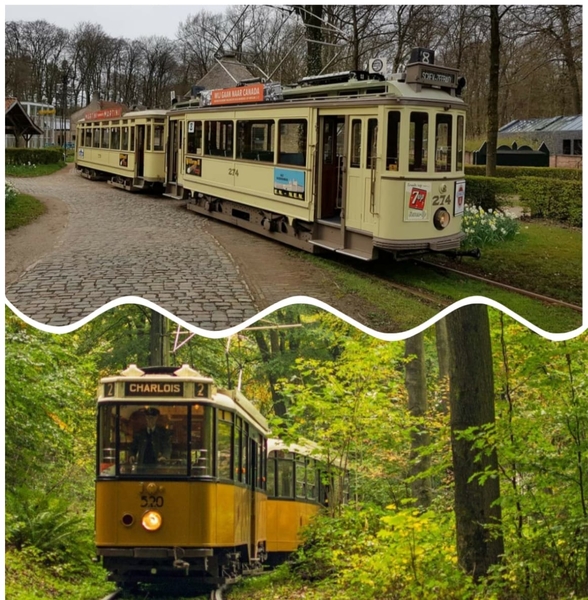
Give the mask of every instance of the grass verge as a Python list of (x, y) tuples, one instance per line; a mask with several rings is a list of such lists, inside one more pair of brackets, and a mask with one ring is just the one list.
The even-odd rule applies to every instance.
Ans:
[(11, 165), (9, 164), (5, 165), (5, 177), (34, 177), (50, 175), (60, 170), (67, 165), (64, 161), (52, 164), (26, 165)]
[(10, 206), (6, 208), (5, 217), (5, 230), (11, 230), (25, 225), (31, 222), (46, 212), (46, 206), (36, 198), (23, 194), (19, 194), (14, 202)]

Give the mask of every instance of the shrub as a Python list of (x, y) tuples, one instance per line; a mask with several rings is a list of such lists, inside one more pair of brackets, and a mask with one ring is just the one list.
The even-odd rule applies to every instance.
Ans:
[(18, 194), (18, 190), (9, 182), (5, 182), (5, 208), (6, 210), (13, 207), (16, 202)]
[[(496, 172), (498, 178), (516, 178), (524, 176), (563, 180), (569, 180), (582, 181), (582, 169), (570, 169), (546, 167), (516, 167), (498, 166)], [(473, 176), (486, 177), (486, 165), (465, 165), (465, 172), (466, 176)]]
[(6, 148), (5, 157), (5, 163), (11, 165), (24, 165), (47, 164), (57, 164), (63, 161), (63, 153), (61, 149), (57, 148), (46, 148), (42, 149), (26, 148)]
[(464, 247), (482, 247), (499, 243), (513, 239), (519, 232), (519, 222), (509, 212), (495, 211), (491, 208), (486, 211), (481, 207), (470, 206), (468, 204), (465, 208), (464, 215), (462, 222), (462, 231), (467, 235), (463, 242)]
[(540, 177), (523, 177), (517, 180), (517, 191), (520, 196), (520, 203), (530, 208), (532, 216), (556, 220), (577, 227), (582, 227), (582, 181), (547, 180)]
[(505, 196), (516, 194), (516, 183), (508, 179), (468, 176), (466, 179), (466, 202), (471, 205), (480, 206), (485, 210), (495, 210), (503, 206), (508, 205), (509, 201)]

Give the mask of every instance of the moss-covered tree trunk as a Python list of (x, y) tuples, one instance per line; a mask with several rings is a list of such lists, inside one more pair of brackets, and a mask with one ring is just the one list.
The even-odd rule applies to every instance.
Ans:
[[(500, 497), (496, 448), (485, 448), (483, 453), (475, 445), (475, 440), (464, 432), (480, 432), (492, 426), (495, 422), (493, 369), (488, 311), (485, 305), (470, 305), (447, 315), (447, 322), (450, 353), (450, 417), (452, 450), (455, 481), (455, 509), (458, 559), (461, 567), (476, 579), (487, 574), (490, 567), (498, 563), (504, 550), (501, 528), (501, 510), (498, 504)], [(490, 476), (481, 479), (478, 475), (490, 471)]]

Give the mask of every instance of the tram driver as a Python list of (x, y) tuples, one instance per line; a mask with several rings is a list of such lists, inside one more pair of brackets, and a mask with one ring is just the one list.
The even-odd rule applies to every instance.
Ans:
[(161, 412), (155, 407), (149, 407), (144, 411), (146, 426), (135, 434), (130, 448), (130, 462), (145, 466), (154, 466), (163, 463), (169, 459), (171, 455), (171, 443), (170, 434), (166, 428), (157, 424), (158, 418)]

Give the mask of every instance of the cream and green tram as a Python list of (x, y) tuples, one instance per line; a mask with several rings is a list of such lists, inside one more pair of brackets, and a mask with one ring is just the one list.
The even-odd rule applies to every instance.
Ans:
[(77, 125), (75, 166), (84, 178), (106, 180), (112, 185), (129, 191), (152, 190), (162, 189), (165, 179), (165, 144), (167, 133), (167, 110), (146, 110), (123, 113), (120, 108), (89, 113)]
[(465, 104), (459, 96), (461, 85), (456, 70), (434, 65), (421, 51), (402, 75), (386, 79), (381, 75), (360, 71), (305, 78), (295, 86), (276, 91), (275, 84), (256, 84), (202, 93), (199, 99), (177, 104), (169, 113), (168, 159), (166, 177), (166, 195), (188, 199), (188, 208), (313, 252), (330, 250), (370, 261), (382, 248), (399, 258), (425, 252), (457, 251), (463, 238), (461, 224), (465, 200), (464, 160)]
[(265, 560), (266, 532), (266, 449), (267, 421), (240, 392), (216, 389), (212, 380), (188, 366), (138, 368), (132, 365), (122, 373), (101, 379), (98, 397), (95, 540), (97, 553), (112, 580), (129, 587), (142, 583), (174, 583), (222, 584)]

